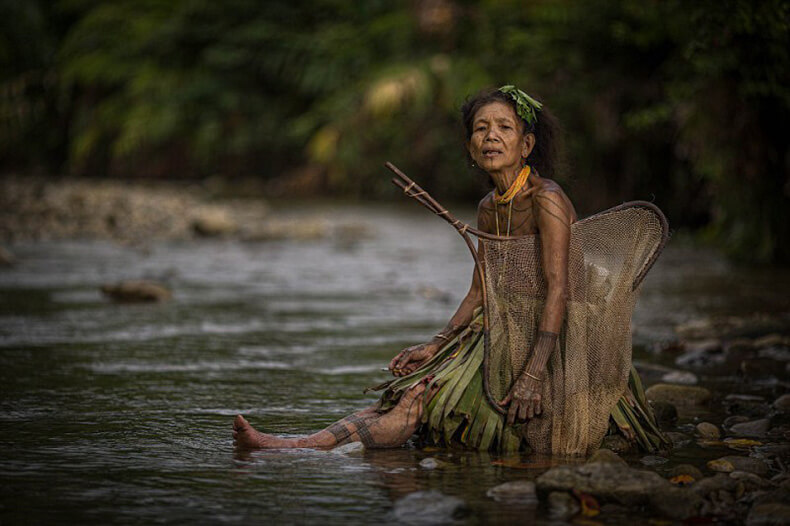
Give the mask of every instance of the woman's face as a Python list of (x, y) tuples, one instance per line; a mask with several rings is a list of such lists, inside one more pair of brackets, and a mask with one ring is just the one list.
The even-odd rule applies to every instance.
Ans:
[(474, 116), (472, 127), (472, 134), (467, 145), (470, 155), (478, 166), (490, 174), (495, 173), (507, 173), (518, 172), (522, 165), (522, 159), (528, 157), (534, 145), (534, 135), (530, 133), (524, 134), (522, 121), (518, 118), (511, 106), (502, 102), (492, 102), (480, 108)]

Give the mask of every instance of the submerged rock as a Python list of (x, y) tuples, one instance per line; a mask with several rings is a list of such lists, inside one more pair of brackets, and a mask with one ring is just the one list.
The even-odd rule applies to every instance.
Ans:
[(105, 284), (101, 286), (101, 291), (113, 301), (133, 303), (138, 302), (156, 302), (167, 301), (172, 297), (172, 293), (168, 288), (161, 284), (156, 282), (144, 280), (131, 280), (122, 282), (115, 284)]
[(526, 480), (520, 480), (503, 483), (488, 490), (486, 495), (498, 502), (508, 502), (516, 504), (531, 505), (537, 505), (536, 487), (534, 482)]
[(750, 511), (746, 519), (746, 526), (777, 526), (790, 524), (790, 504), (774, 503), (756, 504)]
[(446, 524), (458, 521), (466, 514), (467, 508), (465, 502), (460, 498), (446, 495), (436, 490), (420, 491), (409, 494), (395, 502), (393, 512), (397, 522), (413, 525)]
[(440, 464), (435, 458), (429, 457), (420, 461), (419, 466), (424, 469), (428, 470), (432, 470), (438, 468)]
[(675, 385), (660, 383), (648, 388), (645, 393), (648, 399), (654, 402), (663, 402), (670, 403), (676, 406), (700, 405), (711, 399), (711, 392), (702, 387), (694, 386)]
[(668, 462), (668, 459), (664, 457), (653, 455), (648, 455), (640, 458), (640, 463), (647, 466), (657, 466), (662, 465)]
[(537, 489), (543, 494), (558, 491), (568, 491), (575, 489), (608, 500), (615, 501), (627, 506), (638, 505), (646, 502), (649, 494), (662, 488), (672, 487), (670, 483), (654, 472), (634, 469), (622, 464), (614, 462), (597, 462), (573, 466), (566, 465), (553, 468), (547, 471), (536, 480)]
[(553, 491), (548, 496), (548, 506), (551, 517), (560, 520), (567, 520), (580, 512), (581, 510), (579, 503), (573, 496), (566, 492), (562, 491)]

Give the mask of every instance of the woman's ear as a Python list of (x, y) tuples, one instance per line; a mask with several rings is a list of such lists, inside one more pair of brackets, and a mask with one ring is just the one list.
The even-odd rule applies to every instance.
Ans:
[(535, 135), (532, 133), (527, 133), (524, 138), (522, 150), (522, 158), (528, 158), (535, 145)]

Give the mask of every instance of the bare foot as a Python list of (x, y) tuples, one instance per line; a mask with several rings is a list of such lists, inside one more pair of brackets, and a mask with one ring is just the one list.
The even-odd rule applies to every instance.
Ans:
[(237, 447), (245, 449), (280, 448), (299, 447), (295, 444), (292, 444), (293, 440), (284, 439), (255, 430), (243, 416), (237, 414), (233, 424), (233, 435), (234, 443)]

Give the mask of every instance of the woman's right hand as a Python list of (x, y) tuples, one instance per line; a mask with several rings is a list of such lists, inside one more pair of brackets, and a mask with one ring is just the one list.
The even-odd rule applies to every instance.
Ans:
[(412, 373), (438, 352), (440, 345), (433, 343), (424, 343), (404, 349), (391, 360), (389, 368), (394, 376), (405, 376)]

